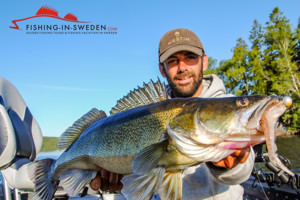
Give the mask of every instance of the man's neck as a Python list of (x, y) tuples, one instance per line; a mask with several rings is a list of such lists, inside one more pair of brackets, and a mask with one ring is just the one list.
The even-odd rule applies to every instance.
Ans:
[(196, 97), (200, 96), (201, 92), (202, 94), (203, 86), (203, 80), (201, 84), (199, 87), (192, 97)]

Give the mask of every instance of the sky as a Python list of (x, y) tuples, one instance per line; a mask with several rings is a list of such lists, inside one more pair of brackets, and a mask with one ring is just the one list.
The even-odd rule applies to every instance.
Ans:
[[(109, 114), (110, 109), (114, 106), (119, 99), (135, 88), (150, 80), (163, 79), (158, 68), (158, 47), (160, 38), (168, 31), (177, 28), (188, 28), (197, 34), (202, 42), (207, 55), (219, 61), (229, 59), (232, 55), (231, 49), (235, 46), (237, 39), (241, 37), (247, 42), (254, 19), (263, 25), (267, 22), (272, 11), (276, 6), (280, 9), (294, 27), (298, 25), (300, 0), (234, 0), (220, 1), (214, 0), (208, 1), (198, 0), (182, 1), (174, 0), (170, 1), (148, 0), (141, 1), (93, 0), (86, 1), (72, 0), (46, 0), (42, 1), (32, 0), (25, 1), (9, 0), (1, 0), (0, 5), (1, 10), (0, 15), (0, 76), (8, 80), (16, 86), (39, 125), (44, 136), (58, 137), (79, 118), (94, 107)], [(58, 16), (62, 18), (69, 13), (75, 15), (79, 21), (88, 23), (77, 23), (46, 17), (40, 17), (21, 21), (17, 23), (22, 30), (11, 29), (13, 20), (24, 19), (35, 15), (42, 6), (48, 6), (58, 11)], [(102, 25), (117, 30), (79, 31), (30, 30), (30, 26), (47, 24), (60, 27), (78, 25)], [(59, 34), (59, 32), (69, 32), (66, 34)]]

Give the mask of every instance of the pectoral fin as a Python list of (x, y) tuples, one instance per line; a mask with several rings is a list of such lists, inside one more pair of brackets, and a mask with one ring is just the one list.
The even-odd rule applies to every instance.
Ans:
[(166, 140), (159, 143), (153, 144), (141, 150), (134, 158), (132, 162), (132, 169), (135, 174), (145, 174), (150, 172), (150, 171), (158, 166), (158, 163), (164, 154), (167, 150), (167, 147), (170, 141)]

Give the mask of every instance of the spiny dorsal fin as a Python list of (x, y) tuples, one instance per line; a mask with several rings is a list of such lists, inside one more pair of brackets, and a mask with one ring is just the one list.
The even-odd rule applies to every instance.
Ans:
[(158, 78), (158, 82), (153, 82), (151, 79), (148, 84), (144, 83), (142, 87), (138, 87), (138, 88), (131, 91), (125, 96), (121, 99), (117, 101), (117, 105), (111, 109), (110, 114), (114, 114), (127, 110), (137, 107), (143, 106), (155, 103), (169, 99), (166, 87), (164, 83), (162, 83)]
[(65, 131), (60, 137), (58, 143), (58, 149), (62, 150), (65, 149), (71, 145), (81, 134), (83, 132), (93, 123), (98, 120), (107, 116), (104, 111), (100, 111), (95, 108), (93, 108), (93, 109), (81, 117), (81, 118), (74, 122), (74, 124)]

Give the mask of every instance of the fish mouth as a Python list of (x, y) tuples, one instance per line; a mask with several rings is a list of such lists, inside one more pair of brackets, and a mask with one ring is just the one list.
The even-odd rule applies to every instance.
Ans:
[(247, 127), (249, 130), (254, 129), (252, 130), (256, 130), (257, 133), (263, 133), (262, 123), (264, 123), (262, 119), (262, 116), (266, 114), (268, 112), (272, 112), (274, 116), (267, 120), (272, 123), (273, 127), (275, 127), (275, 125), (280, 116), (284, 113), (287, 108), (285, 104), (282, 100), (282, 97), (279, 97), (275, 96), (277, 97), (272, 97), (265, 102), (264, 104), (260, 104), (253, 114), (255, 115), (253, 116), (251, 116), (247, 125)]
[[(282, 135), (285, 131), (284, 129), (279, 127), (275, 127), (277, 121), (279, 117), (283, 114), (286, 109), (285, 103), (281, 99), (281, 97), (274, 96), (268, 97), (262, 100), (259, 104), (254, 107), (250, 108), (242, 117), (241, 121), (247, 122), (245, 127), (245, 131), (242, 133), (233, 133), (229, 135), (230, 136), (223, 141), (228, 144), (222, 144), (229, 147), (226, 148), (235, 149), (245, 148), (247, 147), (264, 142), (266, 140), (262, 126), (263, 121), (262, 116), (266, 113), (271, 111), (274, 113), (276, 113), (273, 118), (268, 120), (275, 130), (275, 136)], [(241, 144), (237, 144), (238, 141)]]
[(258, 106), (249, 118), (248, 120), (247, 129), (251, 130), (252, 129), (261, 130), (260, 127), (259, 123), (262, 117), (263, 113), (270, 109), (281, 102), (279, 100), (278, 98), (270, 97), (271, 98), (264, 99), (263, 102), (258, 105)]

